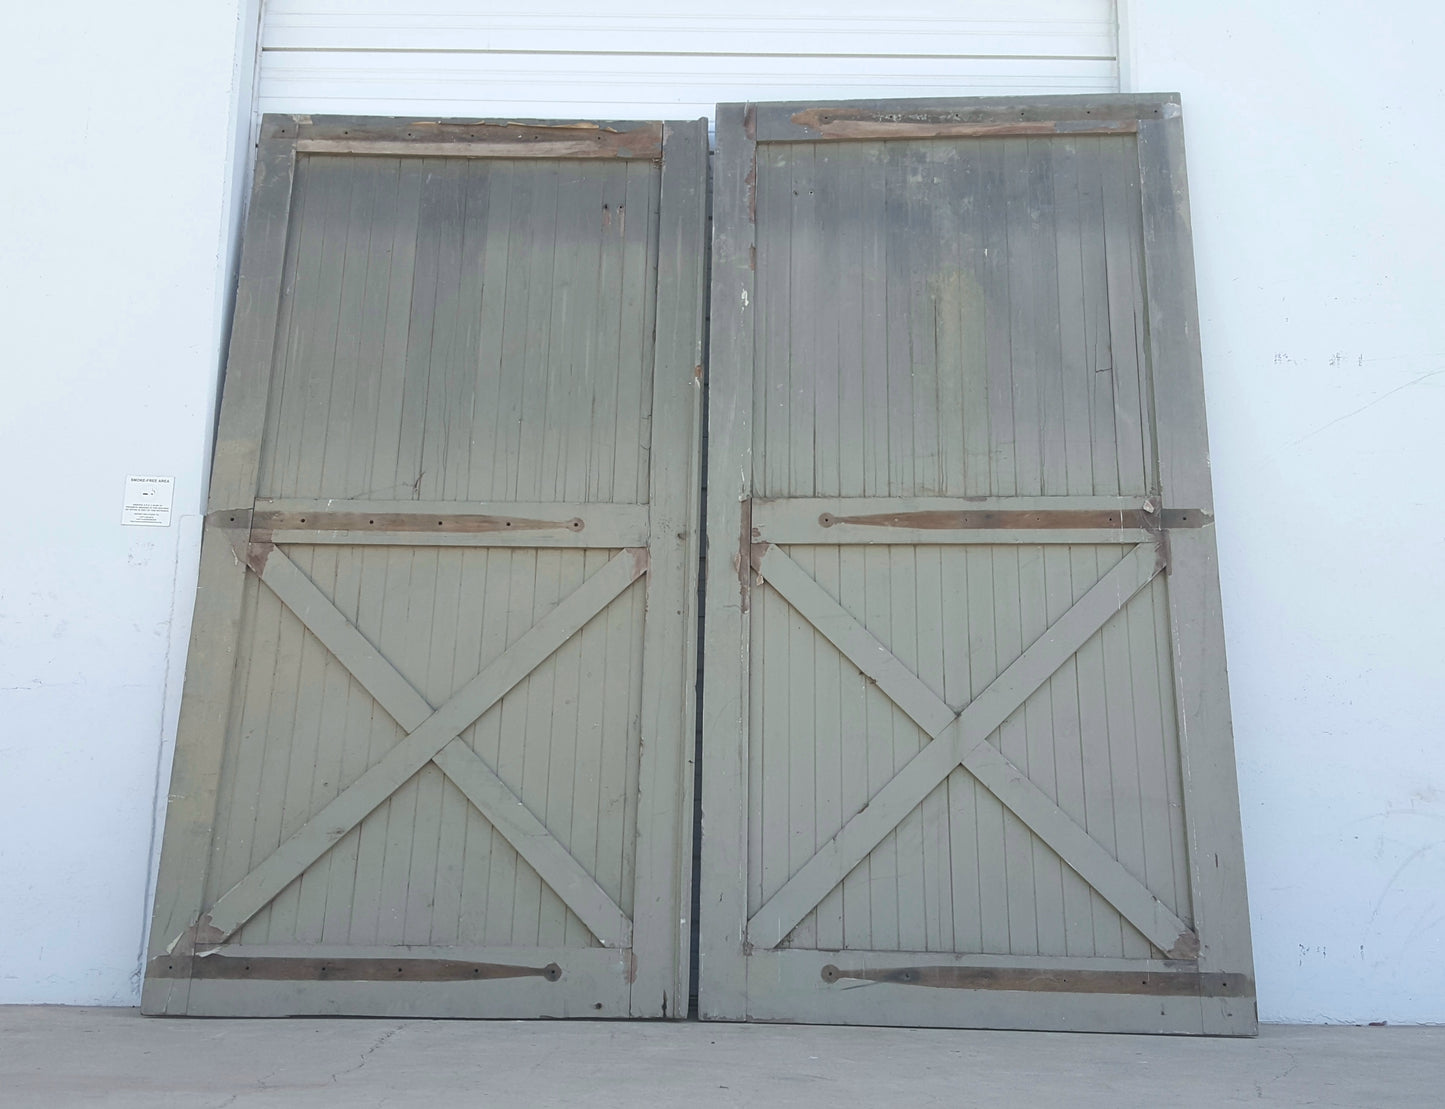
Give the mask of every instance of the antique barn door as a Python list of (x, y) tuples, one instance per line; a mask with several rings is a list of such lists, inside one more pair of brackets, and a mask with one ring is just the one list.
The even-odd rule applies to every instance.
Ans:
[(686, 1014), (691, 811), (691, 683), (707, 142), (704, 124), (532, 125), (267, 116), (262, 132), (203, 548), (201, 576), (144, 991), (145, 1011), (178, 1014), (414, 1014), (444, 1016), (672, 1016)]
[(713, 282), (700, 974), (702, 1013), (717, 1018), (1250, 1034), (1256, 1022), (1216, 573), (1179, 106), (1175, 99), (1068, 98), (1013, 102), (729, 106), (719, 111)]

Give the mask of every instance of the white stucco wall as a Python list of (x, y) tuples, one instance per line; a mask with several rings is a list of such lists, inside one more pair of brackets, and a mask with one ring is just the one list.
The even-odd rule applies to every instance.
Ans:
[[(248, 123), (236, 108), (254, 73), (254, 1), (149, 0), (128, 5), (53, 0), (0, 5), (0, 39), (8, 46), (0, 81), (0, 394), (0, 492), (7, 504), (5, 541), (0, 546), (0, 1002), (134, 1004), (151, 861), (158, 764), (168, 765), (199, 547), (199, 516), (213, 421), (235, 196), (232, 172)], [(174, 475), (175, 523), (166, 529), (119, 525), (126, 474)]]
[(1434, 2), (1192, 3), (1129, 0), (1126, 74), (1133, 87), (1178, 90), (1184, 107), (1228, 649), (1261, 1017), (1289, 1021), (1445, 1021), (1445, 404), (1445, 154), (1435, 121), (1445, 100), (1445, 71), (1437, 57), (1445, 20)]
[[(1304, 5), (1128, 0), (1125, 79), (1132, 90), (1180, 90), (1185, 106), (1227, 624), (1261, 1009), (1266, 1020), (1445, 1021), (1445, 584), (1445, 327), (1440, 188), (1445, 162), (1433, 130), (1445, 89), (1436, 56), (1445, 20), (1424, 0), (1379, 9), (1340, 0)], [(0, 1001), (133, 1004), (145, 916), (158, 772), (167, 777), (198, 546), (199, 513), (213, 414), (253, 58), (255, 0), (147, 0), (124, 6), (59, 1), (3, 8), (0, 38), (19, 44), (0, 71), (7, 170), (0, 178), (0, 469), (10, 504), (0, 559)], [(177, 524), (166, 530), (120, 527), (121, 486), (127, 473), (175, 474)]]

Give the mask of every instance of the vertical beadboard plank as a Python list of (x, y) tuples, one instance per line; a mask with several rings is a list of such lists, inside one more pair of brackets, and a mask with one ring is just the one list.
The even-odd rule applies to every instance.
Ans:
[(918, 234), (926, 251), (926, 268), (921, 276), (922, 296), (915, 325), (916, 340), (929, 354), (937, 403), (933, 419), (938, 441), (937, 487), (940, 495), (965, 496), (967, 471), (965, 429), (969, 417), (964, 400), (971, 388), (962, 359), (964, 322), (972, 289), (963, 272), (963, 234), (973, 215), (965, 208), (967, 190), (960, 150), (956, 146), (945, 149), (930, 165), (934, 187), (948, 202), (920, 204), (922, 218)]
[[(459, 824), (466, 811), (457, 804), (464, 800), (454, 786), (430, 765), (424, 770), (412, 867), (408, 888), (407, 933), (417, 943), (437, 943), (453, 936), (458, 912), (456, 902), (461, 859), (455, 854), (461, 831)], [(462, 628), (464, 549), (440, 548), (436, 550), (431, 631), (425, 675), (420, 686), (424, 696), (434, 705), (444, 704), (458, 686), (454, 684), (458, 643)], [(447, 451), (441, 485), (454, 488), (465, 476), (466, 457), (459, 451)], [(465, 371), (454, 363), (448, 376), (456, 376)]]
[(1014, 389), (1012, 377), (1010, 285), (1008, 229), (1007, 181), (1005, 159), (1006, 140), (987, 140), (979, 144), (981, 162), (979, 224), (982, 229), (982, 274), (985, 308), (985, 349), (988, 410), (990, 474), (989, 493), (996, 496), (1011, 496), (1019, 493), (1014, 424)]
[[(813, 856), (818, 842), (815, 806), (817, 783), (817, 754), (815, 654), (820, 637), (809, 622), (795, 611), (788, 610), (786, 648), (778, 663), (788, 687), (788, 712), (781, 722), (781, 737), (787, 763), (786, 790), (782, 795), (784, 837), (774, 846), (784, 862), (780, 870), (789, 878)], [(787, 942), (798, 948), (816, 947), (816, 924), (811, 915), (800, 922)], [(793, 558), (810, 577), (814, 574), (814, 548), (793, 548)]]
[[(926, 950), (924, 918), (926, 876), (923, 846), (923, 813), (916, 808), (899, 822), (895, 830), (897, 858), (897, 950)], [(905, 546), (889, 546), (888, 584), (891, 634), (884, 641), (909, 671), (915, 673), (919, 668), (919, 621), (921, 616), (917, 580), (917, 549)], [(893, 714), (893, 774), (897, 773), (914, 757), (925, 739), (914, 722), (896, 707)]]
[(1054, 178), (1056, 141), (1044, 139), (1029, 140), (1030, 209), (1038, 214), (1033, 221), (1030, 249), (1035, 297), (1035, 335), (1041, 433), (1042, 492), (1052, 497), (1069, 493), (1067, 460), (1068, 444), (1067, 427), (1064, 410), (1061, 287), (1058, 245), (1057, 183)]
[[(606, 688), (606, 613), (584, 625), (579, 634), (577, 729), (578, 742), (569, 817), (571, 831), (570, 852), (588, 874), (599, 875), (598, 836), (601, 761), (605, 738), (603, 731)], [(605, 562), (604, 551), (583, 551), (582, 572), (584, 578), (596, 572)], [(591, 935), (584, 926), (574, 927), (569, 920), (565, 942), (570, 945), (588, 945)], [(599, 878), (599, 884), (614, 901), (619, 901), (619, 892)]]
[(351, 433), (335, 477), (337, 496), (360, 497), (370, 495), (377, 443), (389, 280), (395, 226), (399, 218), (397, 202), (400, 159), (368, 159), (368, 185), (370, 212), (365, 241), (364, 279), (357, 321), (351, 338), (355, 385), (352, 400), (350, 423)]
[(757, 800), (746, 795), (749, 660), (747, 614), (750, 588), (743, 506), (752, 493), (750, 462), (753, 420), (755, 215), (756, 145), (749, 131), (750, 114), (746, 105), (721, 105), (717, 108), (709, 363), (706, 623), (704, 632), (703, 829), (700, 864), (714, 886), (701, 898), (699, 1008), (704, 1018), (740, 1019), (746, 1015), (746, 974), (743, 946), (747, 907), (745, 813)]
[[(844, 683), (854, 676), (846, 672), (852, 669), (835, 648), (821, 636), (816, 636), (811, 651), (815, 693), (813, 716), (814, 728), (815, 832), (810, 856), (842, 827), (844, 818), (844, 786), (845, 762), (850, 754), (850, 730), (843, 714)], [(826, 895), (816, 910), (816, 944), (820, 949), (835, 950), (844, 947), (844, 885), (840, 884)], [(815, 580), (834, 598), (840, 597), (839, 549), (832, 547), (814, 548), (811, 567)]]
[[(926, 797), (920, 808), (922, 847), (924, 951), (951, 951), (953, 938), (953, 897), (951, 872), (948, 785), (942, 784)], [(956, 626), (956, 598), (945, 591), (942, 546), (919, 547), (915, 553), (915, 586), (918, 612), (917, 629), (917, 676), (939, 696), (945, 695), (945, 626)]]
[(542, 446), (538, 497), (543, 500), (565, 500), (569, 440), (579, 437), (580, 425), (574, 422), (577, 349), (584, 325), (585, 309), (579, 299), (578, 279), (581, 274), (582, 201), (584, 196), (583, 175), (570, 163), (559, 168), (553, 247), (554, 268), (548, 302), (549, 309), (547, 328), (549, 353), (546, 363), (546, 419), (537, 427)]
[[(1107, 737), (1114, 825), (1116, 832), (1115, 854), (1119, 861), (1137, 879), (1146, 882), (1145, 835), (1138, 767), (1138, 744), (1133, 705), (1134, 691), (1129, 622), (1125, 613), (1120, 611), (1110, 618), (1102, 630), (1105, 701), (1108, 722)], [(1148, 957), (1152, 952), (1146, 940), (1131, 929), (1125, 928), (1124, 954), (1131, 957)]]
[[(841, 691), (840, 705), (842, 728), (840, 752), (842, 758), (841, 779), (841, 813), (846, 820), (863, 809), (872, 795), (870, 768), (871, 732), (866, 680), (847, 662), (839, 659)], [(845, 878), (843, 884), (843, 946), (867, 950), (871, 933), (871, 902), (870, 861), (864, 858)], [(864, 551), (857, 548), (844, 548), (839, 551), (839, 597), (856, 619), (865, 615)]]
[[(509, 178), (504, 290), (499, 309), (500, 317), (493, 341), (496, 345), (497, 371), (500, 379), (493, 438), (491, 495), (500, 500), (519, 499), (519, 472), (522, 431), (523, 395), (526, 379), (523, 369), (528, 332), (528, 304), (533, 295), (530, 255), (536, 219), (533, 211), (539, 199), (536, 176), (547, 167), (527, 162), (513, 162), (504, 168)], [(498, 221), (505, 215), (499, 210)]]
[(952, 238), (946, 230), (934, 227), (938, 220), (946, 218), (952, 206), (931, 202), (941, 190), (945, 165), (939, 161), (937, 143), (910, 144), (905, 162), (906, 192), (898, 253), (902, 271), (905, 314), (898, 322), (907, 347), (909, 374), (912, 384), (913, 427), (910, 438), (914, 455), (911, 491), (916, 495), (942, 495), (946, 486), (944, 451), (945, 436), (939, 424), (954, 413), (942, 406), (937, 355), (937, 305), (939, 297), (948, 297), (941, 287), (947, 276), (939, 269), (938, 240)]
[[(1185, 812), (1193, 871), (1193, 911), (1201, 942), (1200, 969), (1252, 974), (1252, 959), (1214, 532), (1212, 526), (1170, 535), (1169, 616)], [(1158, 432), (1160, 484), (1166, 503), (1213, 513), (1210, 479), (1182, 121), (1176, 104), (1168, 104), (1166, 118), (1141, 122), (1138, 144), (1147, 288), (1149, 349)], [(1253, 997), (1241, 999), (1210, 999), (1202, 1003), (1204, 1031), (1253, 1035), (1257, 1027)]]
[(792, 318), (793, 272), (794, 155), (792, 146), (779, 146), (759, 155), (753, 187), (760, 225), (755, 250), (758, 276), (754, 347), (757, 379), (755, 403), (757, 411), (752, 432), (756, 494), (767, 497), (788, 496), (791, 455), (789, 440), (792, 407), (790, 331)]
[(618, 903), (626, 912), (631, 904), (631, 888), (628, 883), (629, 869), (626, 858), (633, 832), (627, 821), (627, 796), (629, 769), (637, 732), (629, 715), (633, 677), (630, 646), (636, 630), (630, 593), (614, 601), (598, 619), (605, 621), (605, 658), (601, 764), (599, 784), (599, 822), (597, 830), (598, 882), (607, 891), (616, 890)]
[(1188, 905), (1174, 903), (1174, 832), (1164, 748), (1176, 741), (1172, 729), (1164, 730), (1158, 660), (1161, 651), (1167, 651), (1167, 641), (1157, 641), (1152, 588), (1133, 599), (1125, 609), (1129, 632), (1142, 823), (1145, 829), (1144, 842), (1145, 885), (1169, 907), (1188, 920)]
[[(1038, 954), (1038, 929), (1035, 889), (1033, 835), (1011, 810), (1003, 815), (1004, 837), (1003, 863), (1006, 882), (1009, 953), (1025, 955)], [(1020, 567), (1026, 548), (993, 548), (993, 570), (995, 641), (1000, 668), (1018, 658), (1025, 645), (1022, 622), (1023, 582)], [(1020, 707), (1001, 724), (997, 734), (999, 750), (1027, 775), (1030, 769), (1025, 707)], [(1021, 443), (1019, 454), (1021, 481), (1028, 472)]]
[(408, 352), (411, 345), (412, 304), (420, 223), (424, 159), (402, 158), (398, 160), (396, 202), (385, 308), (374, 458), (368, 490), (370, 496), (402, 499), (413, 496), (414, 474), (402, 479), (400, 456), (406, 410)]
[(889, 184), (886, 145), (881, 143), (868, 144), (869, 157), (862, 166), (863, 190), (860, 200), (864, 230), (859, 270), (863, 277), (863, 314), (862, 353), (864, 428), (863, 448), (865, 495), (875, 497), (886, 496), (890, 493), (891, 465), (889, 438), (893, 418), (889, 403), (889, 305), (887, 291), (886, 225)]
[(1089, 393), (1092, 386), (1085, 319), (1087, 291), (1085, 285), (1083, 242), (1085, 217), (1079, 191), (1080, 143), (1089, 139), (1069, 138), (1051, 143), (1057, 304), (1059, 347), (1057, 387), (1060, 407), (1063, 485), (1052, 492), (1086, 496), (1094, 493)]
[[(1063, 892), (1063, 864), (1055, 853), (1034, 835), (1032, 847), (1033, 889), (1038, 953), (1044, 955), (1062, 955), (1066, 953)], [(1051, 799), (1057, 800), (1055, 753), (1056, 745), (1049, 680), (1025, 701), (1023, 713), (1028, 779)], [(1048, 628), (1046, 555), (1047, 547), (1025, 547), (1019, 549), (1021, 630), (1023, 644), (1031, 644), (1046, 634)]]
[[(1103, 632), (1092, 636), (1075, 654), (1080, 722), (1080, 758), (1084, 781), (1084, 829), (1111, 854), (1118, 857), (1114, 812), (1113, 783), (1109, 753), (1109, 726)], [(1093, 926), (1093, 955), (1118, 958), (1124, 954), (1121, 924), (1118, 914), (1098, 893), (1091, 890), (1090, 897)], [(1094, 585), (1117, 557), (1113, 554), (1109, 563), (1101, 563), (1098, 548), (1074, 547), (1070, 551), (1073, 599), (1077, 601)]]
[[(337, 725), (344, 719), (345, 690), (349, 682), (346, 670), (319, 643), (309, 645), (315, 657), (316, 676), (308, 683), (303, 677), (311, 717), (304, 729), (298, 726), (293, 741), (293, 778), (288, 779), (288, 794), (295, 788), (296, 804), (289, 803), (282, 834), (289, 836), (336, 794), (336, 780), (340, 762), (341, 736)], [(319, 942), (323, 931), (325, 905), (334, 851), (329, 851), (304, 871), (298, 883), (294, 925), (290, 933), (299, 942)], [(341, 560), (350, 553), (334, 547), (315, 549), (308, 574), (327, 596), (335, 596)], [(303, 735), (309, 740), (309, 755), (298, 772), (294, 773)]]
[[(1080, 678), (1076, 656), (1065, 661), (1047, 685), (1051, 729), (1055, 800), (1080, 827), (1086, 827), (1086, 789), (1081, 743)], [(1080, 956), (1094, 955), (1094, 935), (1090, 887), (1072, 867), (1060, 867), (1065, 955)], [(1044, 547), (1045, 593), (1045, 619), (1052, 626), (1074, 602), (1070, 547)]]
[(1192, 922), (1191, 879), (1180, 760), (1177, 707), (1174, 692), (1172, 647), (1169, 624), (1169, 603), (1167, 575), (1153, 581), (1150, 589), (1157, 649), (1156, 660), (1158, 671), (1157, 680), (1160, 697), (1161, 726), (1165, 737), (1164, 748), (1166, 791), (1171, 814), (1171, 845), (1173, 861), (1175, 904), (1185, 907), (1184, 917)]
[(1135, 237), (1131, 227), (1139, 218), (1137, 198), (1137, 160), (1134, 141), (1126, 136), (1107, 136), (1101, 139), (1105, 254), (1109, 311), (1109, 347), (1111, 354), (1115, 434), (1117, 439), (1120, 491), (1126, 494), (1146, 494), (1145, 455), (1140, 398), (1144, 368), (1139, 359), (1137, 328), (1143, 324), (1139, 305), (1135, 303), (1134, 272), (1138, 262), (1134, 254)]
[[(975, 783), (974, 800), (979, 871), (979, 892), (982, 952), (1003, 954), (1009, 953), (1010, 888), (1005, 860), (1006, 813), (998, 799), (981, 785)], [(999, 646), (996, 615), (995, 551), (991, 547), (967, 547), (968, 627), (973, 697), (980, 695), (1011, 660)], [(997, 743), (997, 731), (988, 742)]]
[(957, 343), (946, 364), (953, 367), (959, 379), (963, 465), (962, 484), (949, 490), (952, 495), (987, 496), (991, 487), (990, 407), (987, 338), (987, 308), (985, 302), (983, 241), (979, 226), (984, 212), (981, 191), (981, 152), (978, 144), (961, 144), (953, 177), (957, 193), (956, 205), (965, 216), (958, 221), (952, 247), (958, 274), (957, 307), (958, 322), (950, 330)]
[(555, 248), (558, 234), (557, 223), (561, 166), (542, 162), (533, 174), (528, 220), (521, 228), (527, 253), (528, 291), (519, 360), (508, 363), (523, 377), (516, 463), (517, 477), (515, 496), (522, 500), (551, 499), (543, 464), (551, 366), (551, 344), (554, 337), (551, 321), (554, 293)]
[[(336, 776), (331, 779), (331, 788), (317, 798), (323, 805), (358, 777), (369, 767), (368, 749), (373, 723), (374, 703), (370, 695), (343, 671), (338, 677), (335, 696), (327, 696), (333, 717), (335, 763), (327, 769)], [(349, 936), (362, 830), (357, 827), (330, 850), (331, 859), (322, 911), (322, 927), (318, 942), (343, 944)], [(361, 625), (360, 607), (367, 551), (363, 550), (339, 551), (334, 597), (341, 611), (352, 623)], [(353, 466), (370, 462), (369, 455), (352, 454)]]
[(649, 477), (651, 394), (648, 385), (651, 379), (653, 306), (656, 294), (656, 229), (653, 217), (656, 170), (650, 163), (629, 163), (626, 168), (627, 180), (619, 230), (623, 241), (623, 274), (619, 358), (616, 478), (616, 495), (623, 503), (646, 503)]
[(375, 224), (379, 169), (375, 159), (361, 159), (351, 167), (350, 210), (347, 221), (333, 368), (330, 376), (331, 398), (323, 437), (321, 469), (316, 491), (321, 496), (348, 496), (365, 490), (351, 488), (349, 482), (351, 456), (358, 442), (368, 441), (372, 428), (358, 419), (358, 401), (371, 375), (361, 349), (370, 276), (371, 246)]
[(883, 310), (882, 351), (887, 387), (887, 422), (888, 494), (905, 497), (916, 492), (914, 371), (909, 330), (911, 278), (907, 228), (911, 144), (892, 143), (884, 145), (881, 235), (883, 255), (880, 305)]
[(1084, 355), (1090, 415), (1090, 436), (1094, 495), (1117, 495), (1121, 490), (1114, 410), (1114, 365), (1111, 349), (1110, 302), (1104, 228), (1103, 140), (1099, 137), (1079, 138), (1078, 192), (1083, 299)]
[(791, 626), (798, 617), (777, 593), (769, 589), (761, 605), (760, 643), (762, 648), (758, 671), (761, 681), (754, 688), (761, 701), (760, 730), (753, 743), (761, 769), (757, 781), (762, 792), (756, 801), (759, 820), (757, 855), (760, 901), (771, 897), (789, 879), (790, 813), (790, 760), (792, 673), (789, 656)]
[(513, 209), (513, 162), (487, 162), (476, 169), (485, 189), (485, 202), (477, 198), (469, 209), (469, 219), (477, 222), (475, 263), (482, 284), (474, 322), (476, 341), (470, 354), (475, 360), (475, 400), (472, 412), (471, 447), (465, 498), (473, 501), (500, 500), (505, 496), (496, 451), (501, 432), (499, 424), (506, 375), (503, 357), (503, 339), (506, 306), (513, 276), (508, 265)]
[(820, 298), (819, 281), (819, 227), (817, 222), (816, 171), (815, 159), (818, 144), (797, 144), (791, 155), (792, 166), (790, 295), (786, 315), (769, 323), (784, 335), (787, 353), (788, 417), (784, 440), (770, 439), (769, 448), (784, 451), (787, 464), (787, 481), (780, 495), (811, 496), (816, 492), (815, 469), (819, 453), (815, 435), (818, 365), (814, 337)]
[[(470, 552), (474, 568), (469, 578), (468, 605), (480, 603), (476, 635), (469, 653), (457, 652), (458, 681), (470, 680), (467, 670), (473, 675), (502, 654), (508, 643), (511, 570), (515, 554), (505, 549)], [(497, 907), (490, 899), (493, 867), (515, 865), (515, 850), (479, 813), (469, 812), (467, 831), (467, 853), (458, 940), (481, 944), (496, 928)], [(504, 703), (483, 715), (470, 730), (467, 742), (489, 768), (499, 769)], [(487, 361), (482, 372), (500, 373)], [(476, 662), (475, 667), (462, 665), (464, 659)], [(489, 229), (489, 239), (497, 229), (494, 223)]]
[[(946, 793), (948, 842), (946, 846), (952, 903), (948, 910), (953, 929), (944, 950), (976, 952), (981, 949), (981, 923), (979, 899), (979, 864), (974, 779), (960, 768), (953, 771), (947, 779)], [(970, 603), (966, 547), (945, 547), (941, 549), (941, 592), (949, 608), (942, 622), (942, 696), (949, 707), (962, 707), (972, 700), (972, 666), (969, 635)]]
[(1003, 183), (1005, 218), (1006, 278), (1009, 312), (1009, 369), (1012, 386), (1012, 429), (1016, 482), (1013, 492), (1024, 497), (1042, 495), (1042, 445), (1038, 311), (1040, 298), (1033, 262), (1033, 251), (1038, 235), (1039, 212), (1035, 204), (1030, 139), (1003, 139)]
[[(572, 815), (579, 747), (578, 713), (582, 692), (580, 688), (580, 639), (575, 635), (554, 654), (554, 702), (547, 735), (548, 753), (545, 800), (539, 814), (546, 827), (570, 853), (573, 834)], [(568, 941), (568, 933), (576, 927), (571, 922), (573, 916), (557, 893), (544, 885), (538, 943), (543, 946), (562, 945)], [(584, 551), (560, 551), (559, 595), (565, 597), (583, 583)], [(583, 928), (578, 940), (587, 934)]]
[(602, 183), (597, 342), (598, 360), (594, 374), (595, 394), (588, 500), (617, 501), (615, 482), (616, 470), (619, 366), (618, 362), (621, 317), (622, 227), (618, 212), (625, 201), (625, 166), (610, 166), (602, 176)]
[[(446, 552), (439, 566), (438, 603), (440, 621), (450, 632), (441, 658), (435, 660), (438, 688), (447, 699), (481, 669), (478, 658), (483, 591), (474, 578), (476, 555), (486, 552), (458, 549)], [(459, 940), (464, 878), (467, 865), (467, 837), (470, 803), (449, 780), (443, 786), (439, 818), (435, 892), (430, 919), (430, 944), (455, 944)], [(458, 459), (465, 482), (471, 461)]]
[[(366, 629), (372, 641), (386, 648), (400, 627), (404, 614), (405, 571), (410, 552), (392, 547), (360, 552), (363, 559), (363, 570), (358, 609), (358, 626)], [(348, 938), (352, 943), (367, 944), (376, 943), (381, 913), (381, 877), (385, 859), (390, 807), (389, 800), (363, 820), (359, 828), (355, 884)], [(373, 725), (364, 748), (365, 768), (373, 764), (399, 737)], [(368, 714), (373, 720), (380, 715), (390, 722), (369, 697)]]
[[(525, 806), (540, 818), (546, 812), (552, 718), (562, 707), (558, 704), (557, 685), (558, 655), (554, 654), (533, 670), (526, 679), (526, 726), (520, 738), (521, 758), (520, 788), (515, 792)], [(544, 883), (532, 867), (519, 865), (513, 895), (513, 942), (529, 946), (540, 944), (543, 920), (563, 911), (560, 900)], [(528, 626), (535, 625), (562, 597), (562, 560), (571, 552), (540, 548), (536, 553), (535, 587)]]
[[(870, 854), (867, 861), (869, 869), (870, 929), (867, 946), (875, 950), (897, 950), (899, 930), (899, 854), (896, 830), (890, 832)], [(868, 752), (869, 797), (876, 795), (896, 773), (901, 710), (875, 690), (868, 690), (866, 697)], [(892, 549), (886, 546), (872, 546), (864, 548), (864, 625), (885, 645), (893, 638), (891, 579)], [(917, 731), (911, 721), (903, 721), (900, 727)]]
[(444, 242), (452, 237), (442, 217), (446, 179), (441, 158), (419, 159), (422, 171), (418, 197), (418, 219), (409, 302), (410, 309), (401, 389), (395, 484), (398, 498), (437, 499), (440, 491), (434, 464), (428, 473), (428, 403), (432, 374), (431, 357), (432, 337), (437, 315), (438, 273)]
[[(514, 927), (517, 884), (525, 879), (530, 868), (503, 841), (499, 832), (492, 839), (493, 848), (488, 880), (484, 942), (489, 945), (509, 945), (529, 942)], [(529, 677), (518, 684), (489, 715), (497, 716), (499, 732), (496, 759), (491, 765), (501, 779), (520, 797), (529, 720)], [(499, 611), (504, 615), (506, 646), (514, 644), (534, 624), (534, 593), (537, 582), (537, 555), (535, 551), (520, 549), (511, 552), (504, 578), (507, 595)]]
[(813, 222), (810, 232), (816, 268), (815, 284), (809, 341), (814, 381), (814, 437), (815, 441), (814, 490), (818, 496), (839, 496), (843, 488), (843, 455), (856, 453), (857, 439), (847, 443), (842, 439), (842, 399), (839, 300), (846, 278), (842, 271), (839, 239), (845, 220), (838, 204), (840, 178), (846, 177), (851, 161), (840, 163), (837, 149), (828, 144), (814, 144), (820, 146), (815, 155)]
[(277, 598), (256, 581), (249, 586), (250, 608), (243, 629), (246, 664), (237, 678), (236, 703), (232, 710), (232, 730), (228, 736), (225, 764), (223, 822), (218, 822), (209, 864), (214, 872), (206, 890), (208, 902), (216, 898), (248, 873), (256, 809), (254, 800), (259, 786), (266, 736), (267, 715), (275, 672), (276, 647), (286, 613)]

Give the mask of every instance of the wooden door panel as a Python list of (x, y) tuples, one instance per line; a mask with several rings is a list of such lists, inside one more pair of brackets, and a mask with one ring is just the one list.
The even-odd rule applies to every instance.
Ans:
[[(785, 946), (1037, 954), (1122, 954), (1120, 914), (974, 777), (960, 770), (935, 788), (785, 937)], [(1160, 668), (1168, 666), (1168, 644), (1155, 636), (1162, 589), (1156, 579), (1117, 612), (986, 738), (1082, 828), (1089, 832), (1176, 915), (1189, 915), (1188, 876), (1172, 715), (1161, 713)], [(928, 734), (883, 692), (889, 677), (857, 668), (764, 577), (753, 595), (751, 702), (757, 715), (748, 753), (760, 790), (749, 831), (750, 916), (831, 839), (926, 743)], [(1045, 601), (1023, 626), (1022, 638), (1030, 644), (1119, 559), (1119, 547), (948, 548), (895, 546), (868, 548), (793, 547), (787, 554), (827, 595), (899, 659), (898, 680), (919, 682), (916, 698), (938, 697), (945, 721), (980, 693), (1023, 652), (1017, 641), (1000, 651), (999, 617), (1018, 610), (1021, 591)], [(1130, 951), (1144, 957), (1158, 953), (1124, 920)], [(870, 557), (889, 574), (849, 580), (850, 562), (864, 571)], [(1047, 564), (1062, 572), (1061, 595), (1048, 595)], [(1080, 575), (1070, 578), (1070, 555), (1080, 558)], [(900, 583), (919, 587), (896, 597)]]
[(266, 120), (223, 409), (213, 496), (143, 1006), (150, 1012), (271, 1015), (311, 1012), (484, 1016), (677, 1015), (686, 988), (691, 630), (706, 151), (701, 125), (514, 125), (278, 117)]
[(1020, 103), (986, 101), (724, 106), (720, 111), (714, 250), (701, 1006), (706, 1017), (1249, 1034), (1255, 1018), (1217, 593), (1177, 101), (1064, 97)]

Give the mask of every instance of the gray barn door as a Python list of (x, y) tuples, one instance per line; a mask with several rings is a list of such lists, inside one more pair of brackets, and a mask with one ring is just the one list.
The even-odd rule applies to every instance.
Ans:
[(453, 1016), (685, 1016), (688, 993), (694, 587), (707, 154), (705, 124), (527, 125), (269, 116), (264, 122), (243, 258), (144, 992), (147, 1013), (237, 1015), (321, 1013)]
[(727, 1019), (1247, 1034), (1255, 1029), (1252, 972), (1219, 606), (1179, 104), (1173, 99), (1069, 98), (1040, 101), (728, 106), (719, 111), (713, 279), (700, 973), (702, 1014)]

